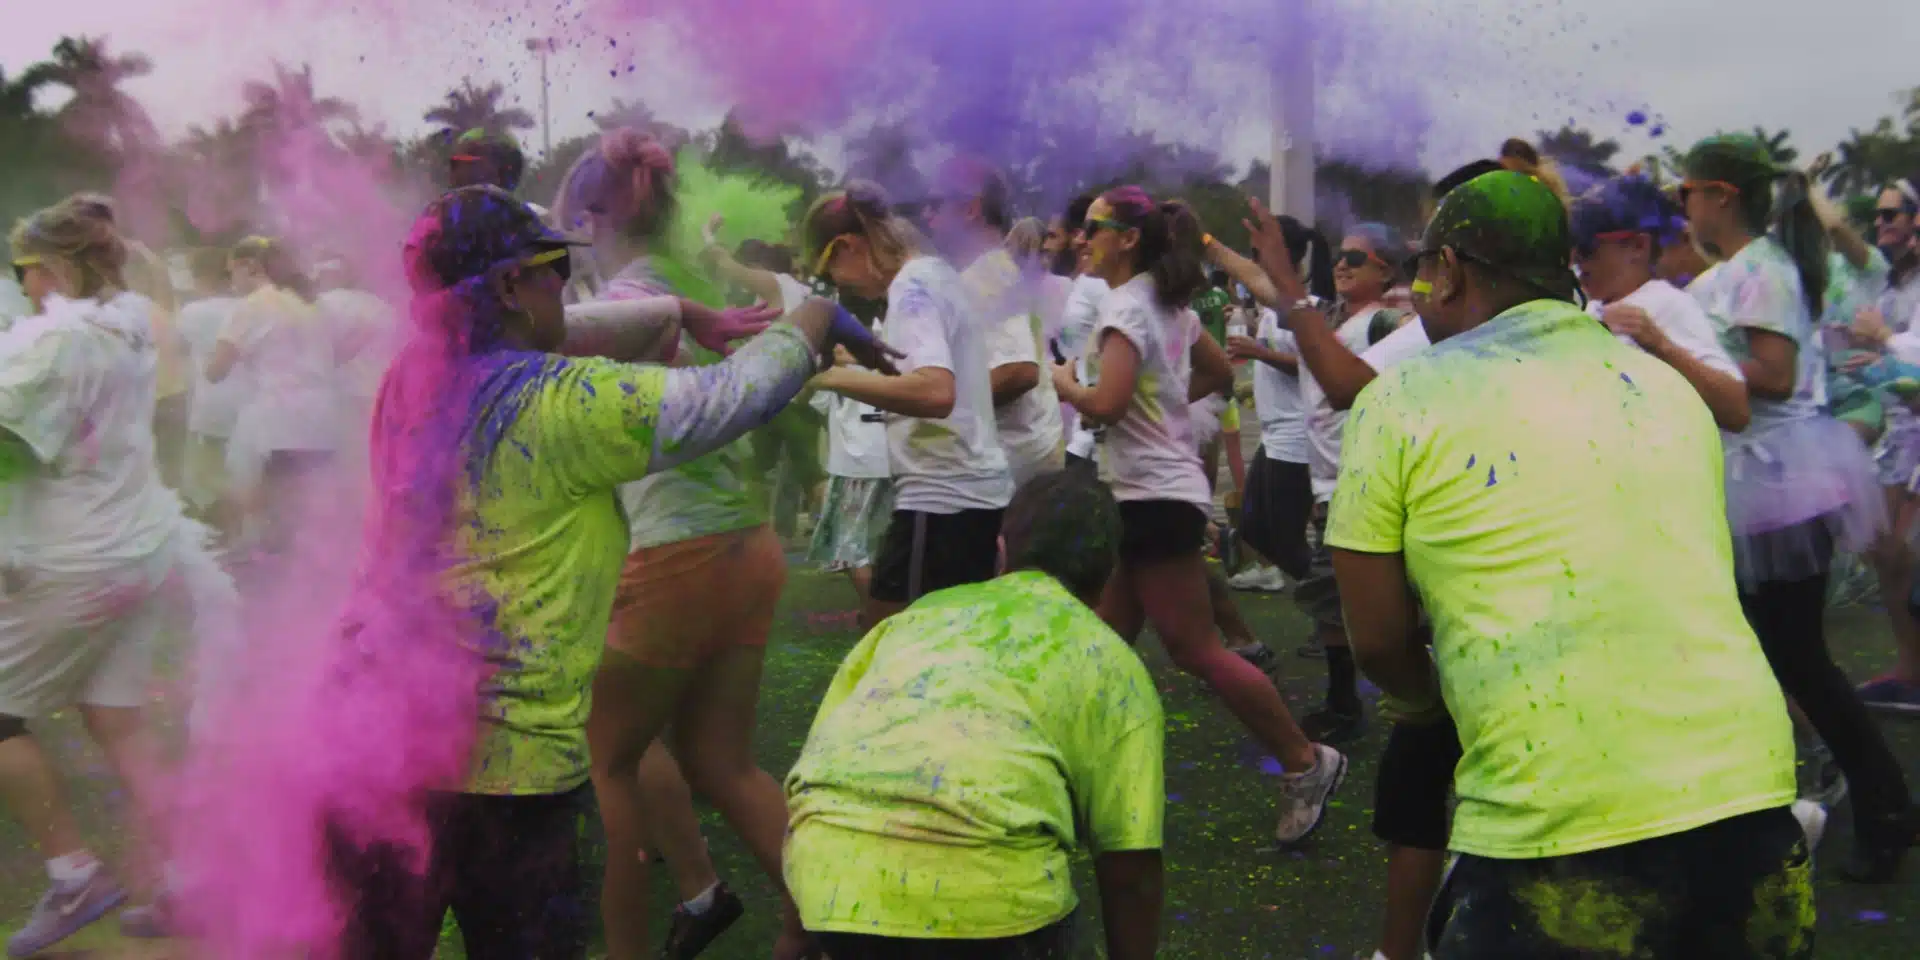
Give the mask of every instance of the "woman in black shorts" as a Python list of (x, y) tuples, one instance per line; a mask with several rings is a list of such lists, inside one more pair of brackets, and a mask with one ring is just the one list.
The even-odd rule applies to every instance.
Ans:
[(1119, 564), (1101, 603), (1102, 617), (1130, 642), (1150, 620), (1174, 663), (1204, 681), (1285, 769), (1278, 836), (1283, 843), (1298, 843), (1319, 825), (1327, 800), (1344, 777), (1347, 759), (1336, 750), (1309, 742), (1262, 671), (1226, 649), (1215, 626), (1203, 550), (1211, 494), (1193, 440), (1188, 408), (1193, 399), (1217, 393), (1233, 376), (1227, 358), (1186, 305), (1204, 279), (1201, 229), (1189, 210), (1178, 204), (1158, 204), (1137, 187), (1122, 187), (1102, 195), (1088, 210), (1083, 233), (1091, 270), (1111, 286), (1095, 323), (1086, 363), (1097, 385), (1080, 385), (1068, 364), (1056, 364), (1053, 375), (1059, 394), (1089, 420), (1106, 426), (1101, 458), (1123, 518)]

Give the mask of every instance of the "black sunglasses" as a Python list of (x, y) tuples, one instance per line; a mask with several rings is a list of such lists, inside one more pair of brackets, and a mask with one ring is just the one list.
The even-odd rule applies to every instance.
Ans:
[(1876, 208), (1875, 215), (1876, 222), (1883, 224), (1891, 223), (1901, 216), (1909, 212), (1901, 208)]
[(1385, 266), (1385, 261), (1371, 252), (1359, 250), (1343, 250), (1335, 259), (1336, 264), (1343, 265), (1349, 268), (1357, 269), (1366, 265), (1370, 262), (1375, 262)]

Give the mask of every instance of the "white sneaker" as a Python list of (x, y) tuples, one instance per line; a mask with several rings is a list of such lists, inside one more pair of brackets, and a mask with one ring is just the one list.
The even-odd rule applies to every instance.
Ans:
[(1251, 566), (1228, 579), (1229, 586), (1234, 590), (1261, 592), (1277, 592), (1284, 589), (1285, 583), (1283, 576), (1276, 567), (1266, 566)]
[(1285, 774), (1282, 778), (1279, 818), (1275, 836), (1283, 846), (1293, 846), (1305, 841), (1319, 826), (1323, 820), (1327, 803), (1343, 782), (1348, 770), (1348, 760), (1341, 752), (1324, 744), (1315, 744), (1316, 762), (1313, 768), (1303, 772)]
[(1790, 809), (1805, 834), (1810, 852), (1818, 849), (1823, 838), (1828, 819), (1828, 813), (1825, 807), (1815, 801), (1807, 799), (1799, 799), (1792, 804)]

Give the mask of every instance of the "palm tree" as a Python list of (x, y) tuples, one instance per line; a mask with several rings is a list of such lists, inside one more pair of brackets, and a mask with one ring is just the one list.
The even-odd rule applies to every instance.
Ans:
[(19, 80), (32, 91), (48, 84), (66, 87), (73, 95), (55, 114), (80, 138), (120, 155), (158, 140), (157, 131), (149, 115), (135, 99), (120, 88), (123, 82), (152, 73), (153, 62), (144, 54), (113, 54), (104, 37), (64, 37), (53, 47), (53, 60), (30, 67)]
[[(1879, 154), (1885, 153), (1885, 137), (1878, 130), (1865, 133), (1854, 127), (1850, 132), (1850, 138), (1837, 145), (1833, 160), (1823, 173), (1822, 178), (1829, 186), (1843, 196), (1863, 193), (1876, 187), (1882, 180), (1876, 161)], [(1890, 123), (1883, 119), (1883, 125), (1890, 127)]]
[(1776, 164), (1790, 167), (1798, 157), (1799, 151), (1788, 143), (1792, 134), (1785, 129), (1771, 134), (1762, 126), (1757, 125), (1752, 128), (1752, 136), (1768, 150)]
[(501, 107), (500, 102), (505, 95), (504, 85), (498, 82), (476, 87), (471, 77), (463, 78), (461, 86), (448, 91), (442, 104), (426, 112), (423, 119), (442, 128), (445, 134), (456, 136), (469, 130), (480, 129), (493, 133), (507, 133), (517, 129), (530, 129), (536, 124), (533, 116), (525, 110), (515, 107)]
[(316, 95), (311, 66), (304, 64), (296, 71), (275, 61), (273, 81), (249, 81), (242, 88), (244, 106), (240, 125), (251, 134), (281, 133), (317, 129), (324, 130), (337, 121), (357, 121), (358, 111), (344, 100), (331, 97), (321, 98)]
[(1608, 177), (1616, 173), (1610, 164), (1621, 149), (1621, 145), (1612, 139), (1596, 140), (1590, 131), (1568, 125), (1556, 131), (1539, 131), (1536, 146), (1539, 153), (1554, 160), (1561, 165), (1597, 177)]

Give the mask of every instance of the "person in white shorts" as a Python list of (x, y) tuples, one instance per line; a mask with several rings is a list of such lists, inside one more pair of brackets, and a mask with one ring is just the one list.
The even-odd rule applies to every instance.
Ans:
[(10, 956), (27, 956), (58, 943), (124, 902), (128, 894), (83, 842), (50, 760), (27, 723), (73, 706), (141, 807), (153, 772), (141, 707), (147, 701), (155, 639), (172, 612), (164, 585), (176, 580), (231, 596), (231, 587), (205, 550), (206, 529), (184, 517), (178, 497), (162, 483), (156, 464), (153, 429), (158, 360), (151, 301), (124, 288), (127, 246), (109, 221), (72, 199), (20, 222), (9, 239), (15, 270), (37, 311), (0, 336), (0, 798), (46, 858), (51, 887), (7, 945)]

